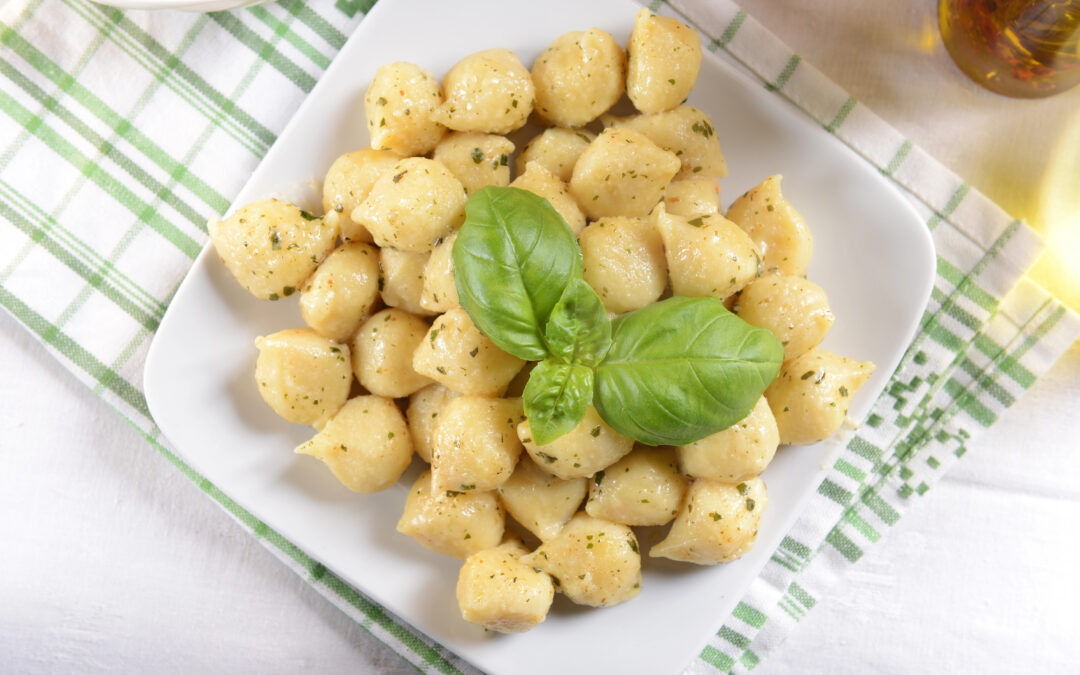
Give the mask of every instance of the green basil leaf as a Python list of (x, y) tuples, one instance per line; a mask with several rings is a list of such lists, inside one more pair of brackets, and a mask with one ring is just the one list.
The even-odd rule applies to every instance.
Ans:
[(592, 369), (585, 366), (549, 360), (545, 360), (537, 365), (533, 370), (523, 392), (524, 411), (529, 423), (532, 437), (538, 445), (545, 445), (575, 428), (582, 420), (593, 397), (594, 375)]
[(545, 327), (545, 338), (552, 355), (570, 363), (594, 366), (602, 361), (611, 344), (611, 323), (607, 317), (607, 312), (594, 290), (583, 279), (576, 279), (569, 284), (553, 310)]
[(478, 328), (503, 350), (526, 360), (541, 360), (549, 355), (543, 336), (543, 328), (567, 285), (582, 276), (582, 253), (568, 225), (546, 200), (530, 192), (516, 188), (488, 186), (474, 193), (465, 205), (466, 219), (456, 239), (452, 253), (456, 284), (461, 304)]
[(621, 316), (613, 325), (613, 343), (605, 361), (596, 369), (595, 406), (605, 421), (617, 431), (648, 445), (684, 445), (726, 428), (744, 418), (779, 372), (783, 357), (783, 347), (767, 329), (751, 326), (727, 310), (718, 298), (690, 298), (677, 296)]

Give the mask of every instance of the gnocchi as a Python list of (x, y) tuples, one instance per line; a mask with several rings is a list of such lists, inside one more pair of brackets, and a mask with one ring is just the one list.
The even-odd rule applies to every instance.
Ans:
[(240, 285), (257, 298), (275, 300), (292, 295), (331, 251), (338, 236), (340, 225), (313, 215), (291, 204), (275, 199), (262, 199), (242, 207), (223, 220), (212, 219), (207, 223), (210, 238), (219, 257)]
[(566, 127), (582, 127), (595, 119), (614, 105), (625, 92), (625, 53), (610, 34), (597, 28), (591, 28), (584, 32), (573, 31), (556, 38), (537, 58), (531, 71), (536, 93), (536, 108), (541, 117), (556, 125)]
[(554, 585), (550, 576), (520, 561), (520, 557), (528, 550), (518, 541), (509, 541), (497, 547), (476, 552), (468, 557), (460, 570), (456, 590), (456, 595), (462, 617), (489, 630), (502, 633), (519, 633), (527, 631), (544, 621), (554, 598)]
[(288, 329), (255, 339), (255, 345), (259, 353), (255, 365), (255, 378), (261, 398), (279, 415), (288, 421), (320, 428), (346, 403), (352, 382), (349, 348), (321, 336), (309, 329)]
[(318, 267), (301, 288), (299, 305), (304, 322), (322, 336), (340, 342), (347, 341), (354, 333), (373, 307), (378, 297), (378, 252), (374, 247), (361, 243), (346, 243), (334, 250)]
[(406, 497), (404, 510), (397, 524), (397, 531), (410, 537), (429, 550), (463, 560), (476, 552), (495, 547), (502, 541), (505, 527), (505, 513), (494, 492), (464, 492), (437, 489), (433, 484), (431, 471), (425, 471), (417, 478)]
[(812, 349), (784, 365), (779, 375), (766, 391), (765, 396), (776, 419), (781, 444), (806, 444), (821, 441), (835, 433), (845, 420), (852, 397), (873, 373), (874, 363), (856, 361), (823, 349)]
[(398, 62), (379, 67), (364, 97), (365, 113), (372, 148), (390, 151), (401, 156), (422, 155), (433, 150), (447, 129), (435, 119), (434, 113), (443, 101), (443, 94), (438, 82), (430, 72), (412, 63)]
[(737, 484), (726, 483), (708, 479), (696, 479), (687, 492), (682, 505), (666, 537), (651, 548), (648, 555), (697, 564), (715, 564), (735, 560), (749, 551), (755, 540), (762, 515), (768, 502), (765, 484), (759, 477)]
[(356, 492), (369, 493), (381, 491), (397, 481), (409, 465), (413, 454), (413, 447), (403, 415), (391, 399), (368, 395), (350, 399), (324, 427), (313, 438), (296, 448), (295, 453), (309, 455), (321, 460), (345, 487)]
[(656, 15), (643, 7), (637, 14), (627, 47), (628, 61), (627, 93), (636, 108), (643, 113), (655, 113), (673, 108), (687, 97), (696, 82), (702, 57), (700, 42), (697, 32), (675, 19)]
[(577, 513), (555, 538), (541, 544), (539, 548), (521, 558), (522, 562), (546, 573), (558, 580), (560, 590), (575, 603), (596, 607), (612, 606), (633, 598), (641, 591), (641, 560), (637, 539), (632, 530), (625, 525), (593, 517), (585, 513)]
[(507, 49), (489, 49), (469, 55), (452, 67), (444, 79), (445, 101), (433, 111), (433, 119), (451, 129), (462, 131), (477, 131), (496, 134), (506, 134), (523, 126), (532, 110), (535, 102), (535, 87), (529, 72), (514, 53)]
[(448, 235), (463, 222), (466, 197), (464, 188), (459, 180), (439, 161), (418, 157), (410, 157), (399, 161), (385, 174), (376, 181), (367, 197), (352, 213), (352, 219), (366, 228), (377, 245), (414, 252), (430, 252), (439, 240)]

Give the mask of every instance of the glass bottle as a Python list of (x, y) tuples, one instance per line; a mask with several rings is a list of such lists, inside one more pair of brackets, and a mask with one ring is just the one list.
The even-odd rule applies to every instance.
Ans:
[(939, 0), (939, 22), (945, 45), (954, 61), (973, 80), (989, 90), (1011, 97), (1035, 98), (1053, 95), (1080, 83), (1080, 0)]

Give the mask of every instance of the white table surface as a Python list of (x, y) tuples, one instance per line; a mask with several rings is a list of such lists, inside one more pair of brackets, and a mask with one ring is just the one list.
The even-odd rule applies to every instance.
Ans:
[[(56, 672), (415, 672), (324, 600), (239, 527), (66, 370), (9, 316), (0, 312), (0, 562), (0, 672)], [(1080, 663), (1079, 587), (1075, 575), (1080, 517), (1080, 345), (1076, 345), (970, 451), (808, 617), (776, 654), (758, 668), (763, 673), (1067, 672)], [(1080, 90), (1044, 102), (1011, 101), (983, 93), (961, 77), (936, 43), (932, 3), (854, 2), (805, 3), (798, 0), (743, 0), (746, 9), (841, 85), (1010, 211), (1038, 222), (1049, 151), (1069, 135), (1079, 137)]]

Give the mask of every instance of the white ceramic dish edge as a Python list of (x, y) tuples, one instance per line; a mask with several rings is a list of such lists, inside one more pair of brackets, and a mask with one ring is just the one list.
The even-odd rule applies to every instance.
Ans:
[[(245, 508), (362, 591), (488, 672), (543, 672), (555, 667), (570, 672), (587, 666), (599, 640), (618, 640), (620, 658), (604, 658), (603, 666), (632, 668), (639, 672), (674, 672), (687, 662), (718, 628), (798, 514), (800, 506), (820, 481), (823, 465), (838, 442), (784, 450), (766, 474), (772, 502), (757, 548), (741, 561), (724, 568), (682, 570), (650, 560), (642, 598), (597, 612), (579, 612), (562, 606), (550, 620), (527, 636), (486, 638), (457, 618), (452, 589), (457, 563), (428, 553), (393, 531), (404, 485), (371, 497), (350, 495), (312, 461), (288, 456), (287, 449), (311, 432), (276, 420), (261, 405), (250, 376), (254, 355), (249, 334), (301, 324), (294, 307), (253, 303), (223, 270), (211, 252), (204, 251), (174, 299), (147, 358), (146, 393), (153, 414), (182, 457)], [(310, 200), (304, 182), (319, 177), (334, 156), (354, 147), (307, 147), (305, 157), (294, 157), (317, 117), (327, 118), (317, 134), (333, 138), (344, 120), (318, 108), (327, 106), (328, 93), (345, 79), (357, 81), (355, 93), (336, 92), (337, 103), (356, 105), (375, 65), (407, 56), (438, 71), (471, 51), (490, 46), (527, 44), (519, 53), (526, 62), (559, 32), (544, 32), (563, 24), (563, 30), (599, 25), (624, 38), (637, 5), (617, 0), (581, 7), (567, 0), (545, 6), (544, 15), (519, 19), (526, 26), (492, 38), (481, 30), (463, 31), (460, 48), (442, 47), (443, 59), (426, 60), (422, 50), (385, 49), (379, 62), (370, 53), (398, 21), (435, 26), (462, 24), (462, 17), (496, 9), (500, 3), (488, 0), (440, 8), (425, 5), (421, 20), (415, 2), (380, 2), (364, 21), (236, 199), (239, 204), (270, 193)], [(782, 125), (791, 133), (824, 136), (830, 151), (823, 180), (848, 208), (864, 215), (884, 206), (897, 211), (888, 217), (907, 229), (904, 238), (868, 247), (850, 233), (815, 230), (821, 237), (811, 276), (829, 289), (841, 319), (827, 346), (863, 359), (857, 339), (847, 337), (843, 325), (857, 321), (839, 308), (861, 305), (846, 296), (855, 289), (838, 289), (820, 278), (838, 263), (835, 249), (850, 245), (854, 252), (893, 254), (898, 241), (910, 248), (915, 270), (892, 302), (906, 299), (907, 313), (888, 327), (900, 346), (877, 358), (879, 369), (851, 412), (855, 418), (864, 415), (894, 368), (916, 328), (933, 280), (933, 250), (927, 232), (906, 200), (874, 170), (788, 104), (709, 56), (702, 75), (728, 78), (757, 105), (761, 123)], [(713, 114), (733, 171), (723, 190), (737, 193), (773, 171), (786, 173), (785, 191), (813, 225), (831, 207), (812, 195), (823, 186), (805, 178), (799, 166), (739, 167), (750, 130), (730, 128)], [(851, 164), (860, 177), (854, 188), (828, 184), (830, 162)], [(205, 419), (223, 411), (235, 417), (237, 429), (219, 430)], [(390, 562), (367, 565), (352, 562), (374, 546)], [(558, 9), (576, 10), (580, 21), (557, 22)], [(335, 543), (337, 528), (348, 528), (348, 546)], [(272, 455), (237, 443), (286, 449)], [(222, 369), (217, 379), (197, 374), (209, 366)], [(310, 531), (313, 517), (325, 523), (315, 538)], [(348, 79), (341, 75), (354, 59), (360, 64)], [(221, 339), (199, 339), (199, 326)], [(290, 509), (309, 509), (311, 513), (297, 519)], [(292, 174), (282, 176), (281, 163), (290, 163)], [(654, 645), (659, 626), (668, 636)]]

